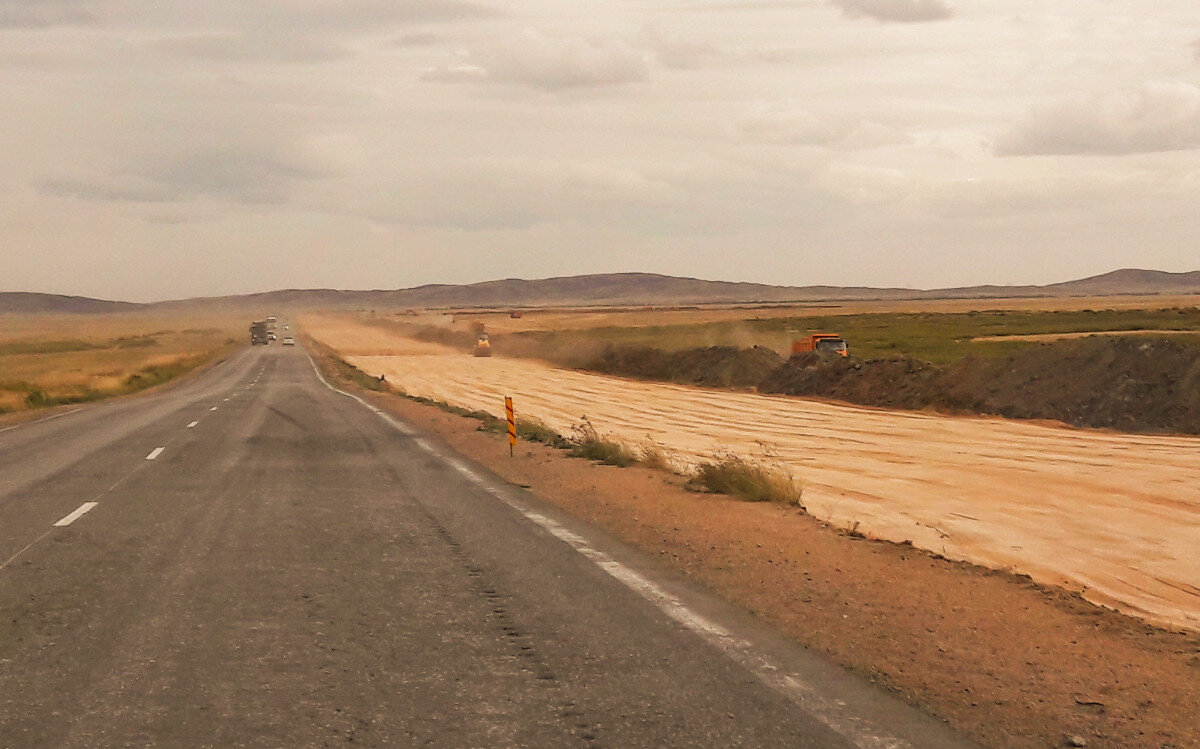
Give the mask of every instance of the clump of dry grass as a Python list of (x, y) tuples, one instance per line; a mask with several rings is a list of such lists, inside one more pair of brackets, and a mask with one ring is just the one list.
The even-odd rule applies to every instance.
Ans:
[(785, 465), (768, 454), (761, 458), (749, 458), (729, 452), (716, 454), (711, 460), (700, 462), (688, 483), (689, 488), (723, 494), (755, 502), (767, 501), (803, 507), (802, 500), (802, 487)]
[(581, 422), (572, 428), (572, 434), (569, 440), (572, 444), (569, 454), (574, 457), (579, 457), (615, 466), (626, 467), (638, 462), (638, 454), (624, 443), (599, 433), (585, 416)]
[(684, 461), (673, 451), (647, 438), (646, 442), (640, 446), (638, 460), (640, 464), (652, 469), (678, 474), (683, 472)]
[(516, 430), (518, 438), (560, 448), (570, 447), (571, 443), (568, 439), (536, 419), (520, 418), (516, 420)]

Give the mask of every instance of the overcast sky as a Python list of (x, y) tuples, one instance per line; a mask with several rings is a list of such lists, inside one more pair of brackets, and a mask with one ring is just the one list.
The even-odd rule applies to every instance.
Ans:
[(397, 288), (427, 283), (632, 271), (773, 283), (934, 287), (988, 283), (1049, 283), (1131, 266), (1178, 271), (1200, 269), (1200, 5), (1194, 0), (713, 0), (0, 0), (0, 290), (44, 291), (140, 301), (296, 287)]

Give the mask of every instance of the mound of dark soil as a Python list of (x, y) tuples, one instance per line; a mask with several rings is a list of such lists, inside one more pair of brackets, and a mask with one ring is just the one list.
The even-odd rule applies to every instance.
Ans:
[(746, 349), (724, 346), (688, 349), (679, 351), (664, 351), (650, 347), (613, 347), (609, 346), (584, 366), (587, 370), (635, 378), (714, 387), (755, 387), (783, 363), (782, 358), (772, 350), (757, 346)]
[(824, 397), (864, 405), (916, 409), (945, 405), (947, 397), (940, 383), (943, 372), (934, 365), (902, 356), (866, 361), (860, 359), (829, 356), (809, 352), (795, 356), (773, 371), (757, 385), (761, 392)]
[(969, 358), (944, 368), (902, 357), (868, 361), (822, 357), (810, 354), (794, 357), (758, 384), (763, 392), (831, 398), (864, 405), (996, 414), (1008, 417), (1054, 419), (1078, 426), (1108, 427), (1129, 431), (1161, 431), (1200, 434), (1200, 345), (1171, 339), (1096, 336), (1031, 346), (1004, 358)]
[(942, 381), (950, 400), (974, 411), (1020, 418), (1049, 418), (1080, 426), (1108, 427), (1129, 431), (1161, 431), (1200, 433), (1200, 345), (1172, 339), (1097, 337), (1033, 346), (1000, 360), (967, 359), (947, 371)]

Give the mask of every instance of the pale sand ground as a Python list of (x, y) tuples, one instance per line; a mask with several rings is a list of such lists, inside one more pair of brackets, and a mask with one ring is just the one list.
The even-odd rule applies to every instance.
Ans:
[(475, 358), (457, 351), (395, 337), (382, 330), (340, 320), (312, 318), (304, 328), (317, 339), (341, 351), (357, 367), (415, 394), (503, 416), (503, 396), (514, 396), (518, 417), (533, 417), (564, 433), (586, 415), (600, 431), (634, 443), (651, 439), (693, 461), (726, 449), (753, 456), (766, 444), (805, 483), (804, 503), (812, 515), (843, 527), (855, 526), (869, 536), (913, 544), (954, 558), (1031, 575), (1035, 580), (1082, 590), (1086, 598), (1164, 624), (1200, 631), (1200, 438), (1129, 435), (1008, 420), (879, 410), (800, 399), (641, 382), (558, 369), (530, 360)]

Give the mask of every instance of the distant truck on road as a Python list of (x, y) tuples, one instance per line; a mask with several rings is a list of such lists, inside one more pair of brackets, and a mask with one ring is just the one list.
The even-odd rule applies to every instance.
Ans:
[(844, 357), (848, 357), (848, 349), (846, 341), (839, 334), (827, 333), (817, 333), (793, 342), (791, 352), (794, 355), (810, 351), (827, 354), (836, 354)]
[(269, 340), (266, 321), (256, 321), (251, 323), (250, 328), (250, 337), (252, 345), (262, 344), (269, 345)]

